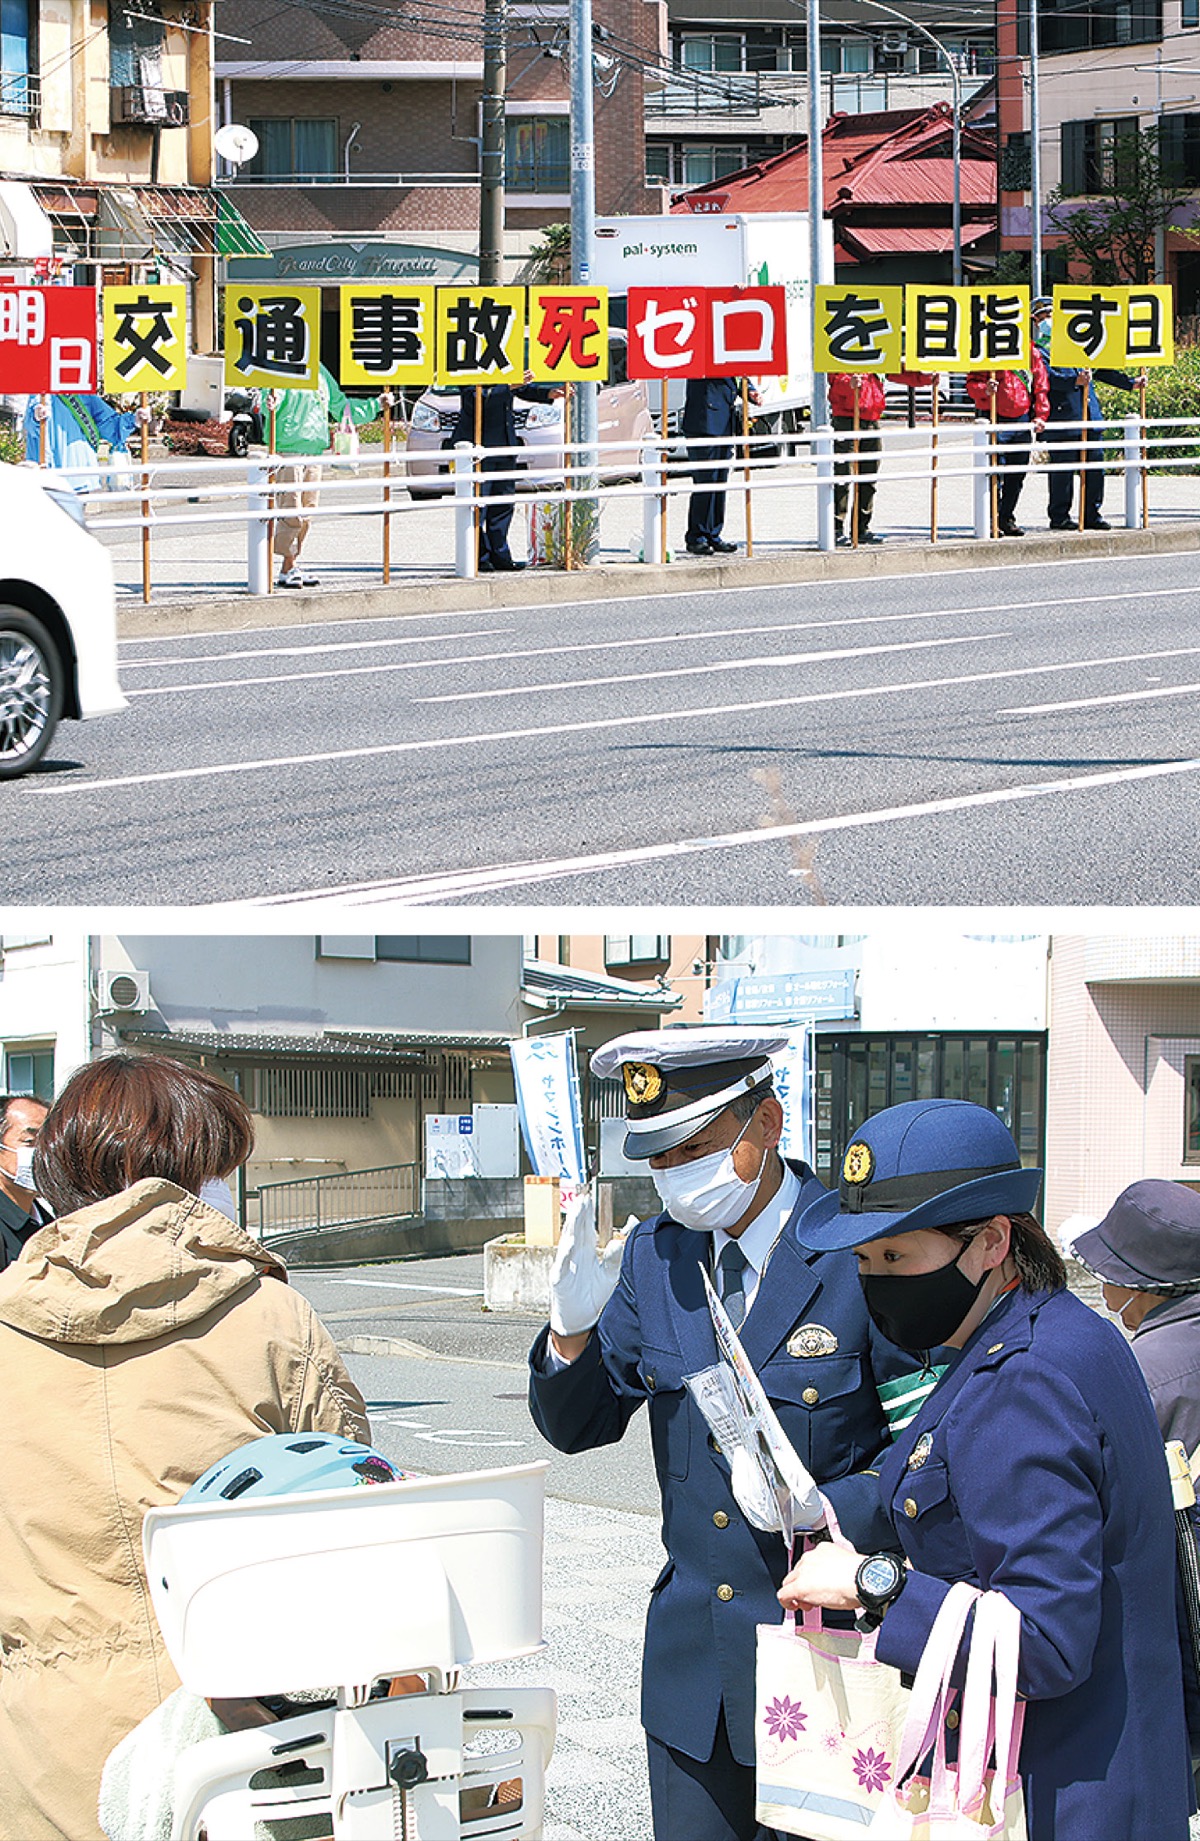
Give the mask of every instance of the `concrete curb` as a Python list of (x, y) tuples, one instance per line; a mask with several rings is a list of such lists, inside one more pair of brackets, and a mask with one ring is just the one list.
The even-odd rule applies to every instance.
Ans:
[(869, 550), (824, 552), (811, 549), (721, 563), (683, 559), (670, 565), (620, 564), (593, 566), (573, 574), (540, 570), (468, 581), (457, 578), (230, 599), (208, 598), (147, 605), (122, 601), (118, 608), (118, 628), (121, 639), (326, 623), (466, 609), (549, 606), (572, 602), (688, 593), (698, 588), (765, 586), (929, 574), (1000, 565), (1020, 567), (1030, 562), (1181, 553), (1200, 549), (1200, 521), (1156, 529), (1062, 534), (1037, 532), (1022, 540), (959, 540), (942, 543), (890, 544)]
[(405, 1339), (370, 1335), (335, 1336), (337, 1348), (341, 1354), (447, 1362), (459, 1365), (493, 1368), (508, 1372), (524, 1374), (528, 1372), (526, 1363), (513, 1363), (497, 1360), (444, 1353)]

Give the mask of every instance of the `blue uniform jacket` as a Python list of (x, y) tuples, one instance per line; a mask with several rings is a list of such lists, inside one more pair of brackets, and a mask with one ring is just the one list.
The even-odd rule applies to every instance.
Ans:
[(881, 1463), (880, 1487), (912, 1566), (904, 1591), (886, 1613), (876, 1646), (880, 1660), (914, 1671), (948, 1584), (960, 1579), (1005, 1592), (1021, 1612), (1020, 1692), (1028, 1699), (1021, 1755), (1030, 1841), (1186, 1841), (1191, 1782), (1175, 1612), (1173, 1515), (1160, 1433), (1137, 1363), (1120, 1333), (1066, 1291), (1029, 1295), (1019, 1290), (1003, 1296)]
[[(722, 437), (733, 437), (740, 418), (741, 383), (736, 377), (688, 379), (682, 425), (685, 436), (697, 441)], [(708, 462), (724, 465), (732, 458), (733, 447), (714, 445), (696, 446), (691, 458), (697, 463)], [(706, 482), (706, 473), (699, 466), (694, 475), (701, 490)]]
[[(1083, 386), (1076, 381), (1077, 375), (1075, 368), (1054, 367), (1047, 364), (1049, 399), (1049, 422), (1081, 422), (1083, 414)], [(1095, 386), (1096, 381), (1124, 390), (1133, 391), (1136, 387), (1135, 380), (1123, 371), (1101, 370), (1092, 373), (1092, 380), (1088, 387), (1088, 423), (1100, 421), (1103, 413)]]
[[(531, 1351), (530, 1410), (541, 1432), (559, 1451), (576, 1452), (616, 1442), (642, 1402), (648, 1402), (654, 1459), (662, 1496), (664, 1545), (670, 1558), (652, 1589), (644, 1650), (642, 1720), (649, 1733), (695, 1759), (709, 1758), (723, 1700), (733, 1755), (744, 1765), (754, 1761), (755, 1626), (782, 1620), (775, 1594), (788, 1565), (781, 1535), (760, 1533), (747, 1524), (731, 1492), (728, 1461), (717, 1453), (683, 1379), (718, 1360), (701, 1274), (712, 1239), (660, 1215), (638, 1224), (626, 1244), (618, 1286), (583, 1354), (558, 1374), (541, 1374), (547, 1331)], [(793, 1165), (803, 1182), (799, 1202), (772, 1253), (742, 1332), (743, 1344), (794, 1448), (829, 1494), (848, 1537), (868, 1550), (897, 1544), (881, 1511), (876, 1475), (850, 1476), (872, 1463), (888, 1439), (876, 1384), (911, 1374), (915, 1362), (879, 1337), (866, 1312), (854, 1260), (848, 1253), (814, 1253), (798, 1241), (796, 1221), (824, 1189), (806, 1165)], [(785, 1346), (793, 1328), (819, 1324), (836, 1339), (836, 1350), (824, 1355), (794, 1356)]]

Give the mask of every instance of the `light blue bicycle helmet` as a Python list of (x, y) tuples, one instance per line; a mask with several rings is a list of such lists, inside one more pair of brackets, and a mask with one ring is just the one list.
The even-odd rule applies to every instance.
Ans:
[(282, 1496), (355, 1486), (403, 1481), (407, 1475), (376, 1449), (328, 1434), (313, 1432), (268, 1435), (246, 1443), (212, 1465), (181, 1498), (182, 1503), (231, 1500), (247, 1496)]

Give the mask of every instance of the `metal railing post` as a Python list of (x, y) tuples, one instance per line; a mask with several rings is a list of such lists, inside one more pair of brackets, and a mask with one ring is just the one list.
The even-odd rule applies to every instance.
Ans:
[(991, 537), (991, 509), (990, 486), (992, 426), (977, 420), (972, 431), (974, 537), (983, 540)]
[(247, 469), (248, 506), (247, 535), (247, 583), (249, 594), (264, 595), (270, 591), (270, 569), (271, 565), (268, 522), (265, 517), (253, 515), (267, 511), (267, 498), (263, 488), (267, 479), (267, 469), (256, 466)]
[(1123, 444), (1125, 524), (1128, 529), (1140, 528), (1142, 521), (1141, 507), (1142, 447), (1142, 424), (1139, 416), (1131, 416), (1123, 419)]
[(455, 446), (451, 462), (454, 481), (455, 519), (455, 574), (462, 579), (475, 579), (477, 575), (477, 551), (473, 505), (474, 491), (473, 464), (468, 458), (472, 452), (471, 443), (459, 442)]
[(818, 548), (822, 551), (834, 550), (835, 544), (833, 441), (832, 432), (828, 427), (812, 431), (812, 448), (816, 465), (817, 483), (816, 506)]
[(662, 482), (661, 451), (658, 443), (648, 442), (641, 449), (641, 473), (643, 492), (643, 517), (642, 562), (657, 563), (662, 555)]

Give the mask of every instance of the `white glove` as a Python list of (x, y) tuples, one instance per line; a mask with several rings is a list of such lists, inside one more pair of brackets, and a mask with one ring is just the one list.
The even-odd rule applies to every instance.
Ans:
[(614, 1238), (601, 1253), (598, 1247), (594, 1205), (589, 1190), (583, 1189), (568, 1208), (550, 1278), (550, 1318), (552, 1331), (563, 1337), (586, 1333), (595, 1325), (617, 1284), (624, 1245), (623, 1238)]

